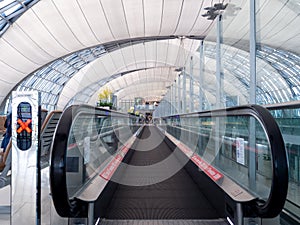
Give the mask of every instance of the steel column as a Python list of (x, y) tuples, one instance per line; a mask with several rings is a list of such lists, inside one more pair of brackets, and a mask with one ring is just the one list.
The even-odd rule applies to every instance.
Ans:
[(190, 61), (190, 95), (189, 108), (189, 112), (193, 112), (194, 110), (194, 90), (193, 79), (194, 81), (193, 72), (193, 56), (191, 56)]
[(200, 55), (200, 65), (199, 69), (200, 67), (199, 74), (199, 111), (202, 111), (203, 109), (203, 84), (204, 68), (204, 43), (202, 40), (199, 51)]
[[(256, 12), (255, 5), (256, 7), (256, 2), (255, 0), (251, 0), (250, 3), (250, 38), (249, 36), (250, 42), (250, 91), (249, 95), (250, 99), (250, 104), (255, 104), (256, 102), (256, 17)], [(249, 167), (249, 173), (250, 187), (254, 189), (256, 185), (256, 150), (255, 152), (256, 146), (256, 131), (255, 122), (254, 118), (250, 118), (250, 122), (249, 131), (250, 135), (249, 140), (250, 151), (249, 152), (249, 163), (248, 161)]]
[(187, 112), (187, 106), (186, 101), (187, 103), (187, 96), (186, 98), (187, 93), (186, 88), (186, 81), (187, 77), (186, 72), (184, 67), (183, 74), (183, 94), (182, 92), (183, 103), (182, 112), (185, 113)]

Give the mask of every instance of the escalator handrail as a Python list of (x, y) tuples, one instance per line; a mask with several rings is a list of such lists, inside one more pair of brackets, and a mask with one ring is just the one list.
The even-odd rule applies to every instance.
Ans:
[(86, 105), (73, 105), (64, 110), (61, 116), (56, 128), (51, 148), (50, 167), (50, 183), (52, 199), (57, 212), (60, 216), (65, 217), (86, 217), (87, 213), (88, 203), (82, 201), (78, 199), (70, 199), (68, 194), (67, 183), (67, 177), (66, 158), (68, 146), (68, 138), (70, 133), (74, 118), (83, 113), (89, 115), (96, 115), (108, 116), (112, 114), (119, 117), (128, 117), (128, 115), (126, 114), (115, 112)]
[(172, 116), (179, 116), (180, 118), (189, 117), (213, 117), (236, 116), (252, 116), (256, 118), (262, 125), (265, 131), (269, 141), (271, 150), (272, 158), (272, 172), (273, 178), (271, 183), (271, 187), (270, 194), (267, 200), (257, 199), (253, 202), (249, 203), (249, 206), (256, 216), (264, 218), (272, 218), (277, 216), (282, 210), (284, 206), (286, 200), (288, 189), (288, 162), (287, 155), (283, 138), (279, 127), (275, 120), (269, 111), (265, 108), (261, 106), (257, 105), (244, 105), (246, 106), (241, 106), (224, 109), (220, 109), (216, 110), (185, 114), (175, 115)]

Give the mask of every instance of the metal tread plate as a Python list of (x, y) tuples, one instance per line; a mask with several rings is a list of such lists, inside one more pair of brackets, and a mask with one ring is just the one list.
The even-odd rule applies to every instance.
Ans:
[(110, 220), (104, 219), (98, 224), (101, 225), (228, 225), (227, 221), (223, 220), (224, 219), (204, 220)]

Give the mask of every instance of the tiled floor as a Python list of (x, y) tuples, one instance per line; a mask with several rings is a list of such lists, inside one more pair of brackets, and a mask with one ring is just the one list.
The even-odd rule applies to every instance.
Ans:
[(0, 224), (3, 225), (10, 225), (10, 185), (0, 189)]

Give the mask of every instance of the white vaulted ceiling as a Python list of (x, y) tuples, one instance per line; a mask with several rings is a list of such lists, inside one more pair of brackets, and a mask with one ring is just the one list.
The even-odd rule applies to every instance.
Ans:
[[(206, 12), (205, 7), (212, 6), (217, 2), (241, 7), (228, 27), (223, 27), (229, 44), (239, 48), (243, 42), (235, 39), (237, 32), (243, 33), (245, 41), (248, 37), (247, 28), (244, 24), (249, 22), (242, 18), (246, 13), (248, 1), (212, 0), (42, 0), (38, 1), (22, 0), (18, 1), (10, 0), (2, 0), (0, 6), (0, 100), (2, 105), (12, 90), (17, 89), (21, 90), (36, 89), (42, 93), (42, 103), (50, 109), (63, 108), (73, 98), (87, 90), (91, 91), (84, 100), (88, 102), (99, 89), (99, 85), (103, 85), (132, 71), (132, 78), (120, 78), (119, 85), (111, 84), (117, 92), (129, 97), (128, 86), (122, 84), (130, 79), (135, 81), (133, 88), (137, 94), (153, 95), (154, 87), (158, 88), (155, 95), (162, 97), (169, 83), (174, 81), (174, 71), (158, 77), (154, 68), (170, 70), (183, 66), (188, 57), (195, 54), (199, 44), (198, 40), (206, 37), (215, 22), (202, 16)], [(261, 33), (267, 45), (276, 47), (299, 54), (300, 33), (298, 28), (299, 20), (299, 6), (297, 1), (266, 0), (260, 2), (258, 13), (266, 18), (275, 29), (263, 28), (268, 24), (261, 24)], [(148, 80), (154, 79), (146, 85), (140, 71), (144, 71)], [(283, 42), (282, 34), (290, 35), (289, 42)], [(158, 82), (166, 82), (164, 86), (157, 86)], [(213, 35), (207, 38), (213, 40)], [(137, 91), (145, 89), (152, 91)], [(154, 76), (149, 75), (153, 72)]]
[(202, 0), (204, 1), (194, 0), (185, 1), (181, 0), (107, 0), (41, 0), (28, 9), (24, 14), (9, 27), (0, 39), (0, 78), (1, 82), (0, 99), (1, 103), (12, 89), (27, 76), (52, 61), (79, 50), (103, 44), (116, 42), (127, 40), (154, 37), (186, 36), (193, 35), (201, 37), (205, 37), (212, 23), (213, 23), (200, 15), (205, 13), (204, 7), (220, 1)]

